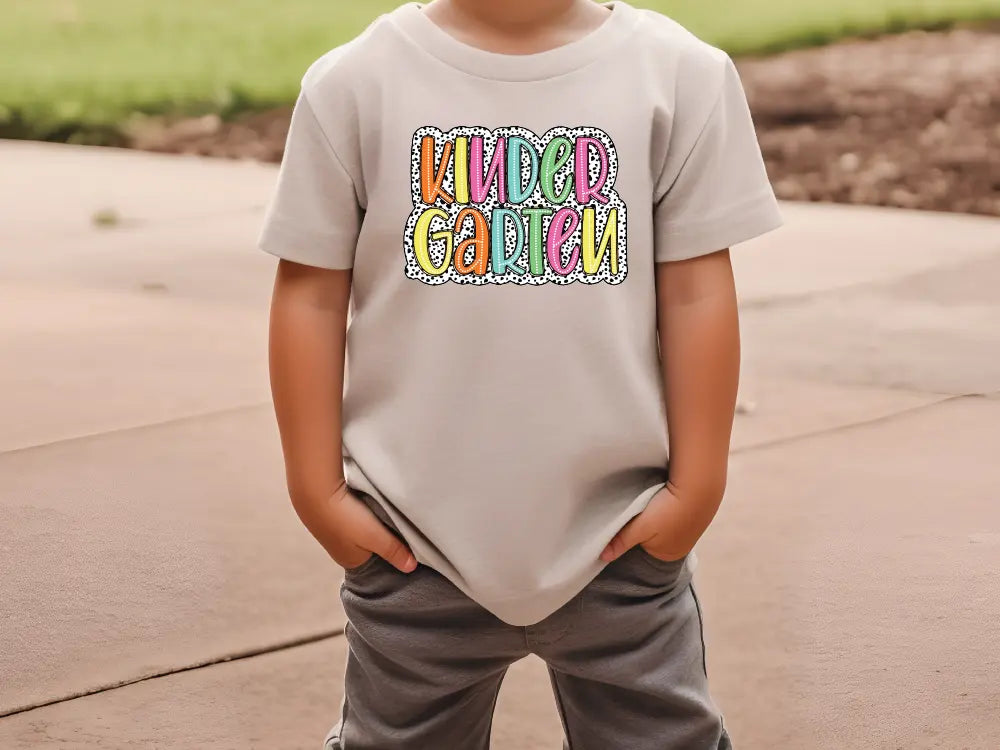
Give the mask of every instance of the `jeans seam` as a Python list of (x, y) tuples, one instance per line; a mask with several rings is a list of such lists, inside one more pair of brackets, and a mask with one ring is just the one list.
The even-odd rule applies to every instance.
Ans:
[(493, 723), (492, 716), (495, 715), (496, 707), (498, 700), (499, 693), (501, 689), (504, 678), (509, 669), (509, 665), (503, 669), (497, 681), (497, 687), (493, 699), (490, 712), (491, 714), (491, 718), (486, 737), (485, 744), (485, 750), (489, 750), (491, 744), (491, 740)]
[(694, 587), (693, 582), (690, 582), (689, 587), (695, 603), (698, 619), (701, 645), (703, 668), (706, 678), (708, 677), (705, 639), (704, 634), (704, 624), (702, 611), (700, 603)]
[(556, 674), (552, 667), (548, 666), (550, 678), (557, 707), (563, 727), (566, 741), (566, 746), (565, 750), (573, 750), (574, 744), (571, 736), (569, 722), (566, 714), (565, 707), (558, 683)]
[[(329, 738), (337, 743), (333, 746), (333, 750), (344, 750), (343, 740), (348, 710), (348, 687), (345, 680), (343, 690), (343, 698), (341, 708), (341, 714), (338, 728), (335, 735)], [(352, 627), (349, 622), (345, 624), (345, 630), (344, 634), (346, 640), (346, 633), (348, 628)], [(330, 743), (324, 743), (324, 750), (326, 750), (326, 746)]]

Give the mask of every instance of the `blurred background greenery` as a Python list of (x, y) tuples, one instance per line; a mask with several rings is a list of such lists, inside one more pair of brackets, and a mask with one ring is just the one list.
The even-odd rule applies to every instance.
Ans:
[[(212, 0), (0, 0), (3, 21), (0, 31), (0, 136), (90, 142), (113, 141), (113, 132), (133, 113), (192, 115), (214, 112), (224, 117), (292, 102), (304, 69), (318, 55), (355, 35), (375, 16), (399, 4), (393, 0)], [(634, 0), (633, 4), (666, 12), (707, 40), (737, 56), (828, 42), (838, 37), (1000, 18), (1000, 0)]]

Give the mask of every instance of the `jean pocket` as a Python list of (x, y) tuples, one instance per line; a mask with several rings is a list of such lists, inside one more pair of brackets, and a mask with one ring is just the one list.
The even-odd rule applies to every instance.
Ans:
[(676, 576), (684, 568), (688, 555), (675, 560), (668, 560), (662, 559), (654, 555), (650, 552), (641, 544), (636, 544), (630, 551), (645, 565), (658, 571), (665, 574), (672, 574)]
[(610, 602), (635, 600), (646, 601), (654, 594), (659, 598), (677, 596), (690, 578), (690, 569), (687, 557), (674, 561), (663, 560), (654, 556), (639, 545), (634, 545), (606, 566), (590, 585), (592, 602), (606, 601), (610, 597)]
[(378, 561), (382, 559), (378, 554), (372, 552), (367, 559), (358, 565), (347, 568), (344, 568), (345, 577), (350, 576), (354, 576), (363, 573), (372, 568), (376, 565)]

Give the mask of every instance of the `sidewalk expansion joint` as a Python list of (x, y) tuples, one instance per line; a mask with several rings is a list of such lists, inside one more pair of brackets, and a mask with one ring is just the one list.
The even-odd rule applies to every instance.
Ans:
[(344, 629), (340, 628), (298, 638), (263, 647), (241, 651), (191, 664), (109, 684), (55, 698), (36, 702), (7, 710), (0, 709), (0, 719), (67, 702), (77, 699), (109, 692), (147, 681), (198, 670), (224, 663), (249, 659), (259, 656), (280, 652), (324, 641), (343, 635)]
[(873, 425), (887, 423), (899, 418), (934, 409), (940, 406), (963, 400), (977, 399), (990, 400), (1000, 396), (1000, 391), (983, 393), (967, 393), (944, 396), (936, 400), (906, 408), (871, 418), (773, 439), (747, 445), (731, 450), (729, 455), (739, 455), (767, 449), (840, 432), (844, 432)]
[(208, 419), (227, 416), (256, 410), (271, 406), (271, 401), (264, 401), (254, 403), (238, 405), (216, 410), (194, 413), (159, 421), (131, 425), (90, 433), (59, 438), (49, 441), (4, 449), (0, 449), (0, 458), (8, 455), (76, 442), (81, 442), (108, 436), (118, 435), (193, 422), (203, 419)]

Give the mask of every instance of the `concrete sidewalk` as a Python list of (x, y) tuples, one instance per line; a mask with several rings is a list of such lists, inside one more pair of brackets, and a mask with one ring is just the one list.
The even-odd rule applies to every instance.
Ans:
[[(338, 710), (344, 655), (338, 572), (299, 524), (287, 501), (265, 375), (266, 317), (274, 260), (252, 248), (275, 175), (273, 166), (42, 144), (0, 142), (0, 525), (5, 531), (0, 554), (0, 748), (316, 748)], [(995, 451), (1000, 438), (1000, 220), (863, 208), (785, 204), (787, 227), (734, 251), (746, 340), (744, 397), (756, 406), (738, 420), (729, 494), (717, 521), (700, 546), (699, 582), (705, 607), (710, 675), (738, 747), (745, 749), (993, 748), (1000, 745), (1000, 491)], [(541, 662), (528, 658), (509, 672), (496, 714), (494, 746), (522, 750), (560, 747), (559, 723)], [(112, 209), (121, 217), (114, 227), (95, 227), (94, 212)]]

